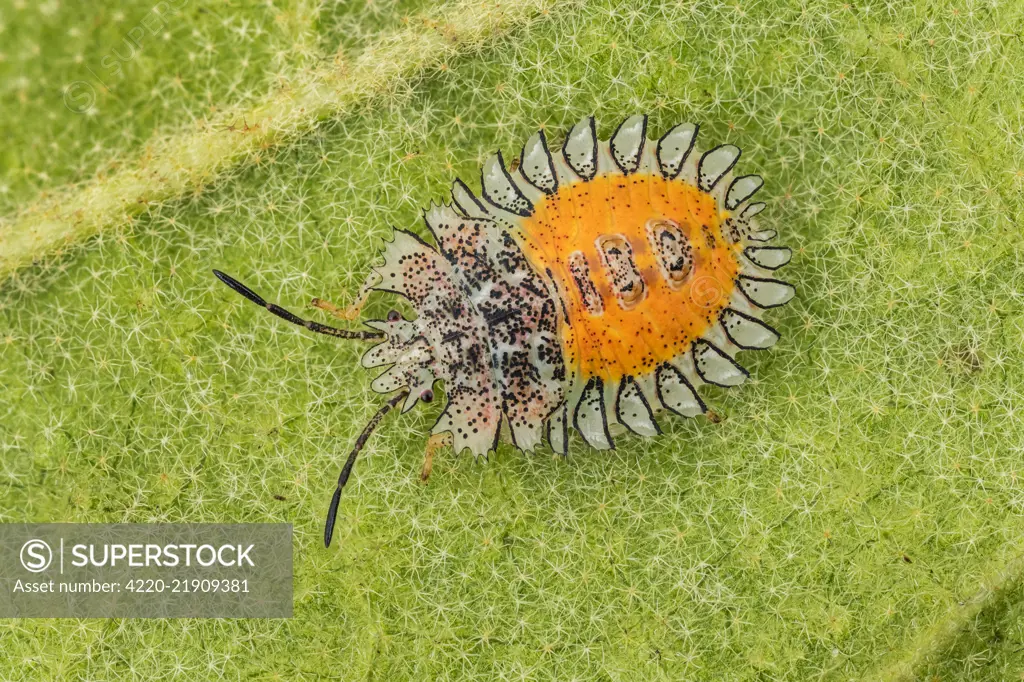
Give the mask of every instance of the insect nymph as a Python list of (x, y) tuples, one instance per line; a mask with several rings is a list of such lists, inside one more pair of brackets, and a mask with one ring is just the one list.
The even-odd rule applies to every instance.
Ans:
[[(407, 231), (397, 229), (358, 299), (373, 289), (408, 298), (416, 316), (407, 320), (394, 310), (384, 319), (364, 322), (373, 331), (348, 331), (301, 319), (220, 272), (214, 273), (237, 292), (288, 321), (319, 333), (378, 342), (362, 358), (363, 367), (388, 367), (371, 385), (376, 392), (392, 395), (364, 429), (343, 468), (328, 513), (324, 543), (330, 544), (340, 496), (361, 447), (386, 412), (402, 403), (404, 411), (433, 398), (434, 382), (443, 382), (447, 399), (427, 445), (426, 476), (434, 450), (449, 436), (456, 451), (484, 455), (496, 447), (503, 433), (516, 448), (530, 452), (546, 440), (555, 452), (566, 454), (572, 428), (593, 448), (608, 450), (623, 431), (649, 437), (661, 433), (655, 415), (666, 410), (690, 418), (708, 411), (697, 390), (704, 383), (728, 387), (742, 383), (749, 373), (733, 359), (739, 349), (768, 349), (780, 334), (760, 319), (763, 310), (788, 303), (796, 290), (773, 273), (792, 258), (788, 247), (770, 245), (777, 232), (758, 228), (756, 217), (766, 206), (750, 199), (763, 184), (760, 176), (733, 174), (741, 150), (726, 144), (701, 153), (696, 149), (697, 125), (678, 124), (657, 140), (647, 139), (647, 116), (632, 116), (624, 121), (607, 142), (598, 139), (593, 116), (573, 126), (560, 150), (551, 151), (542, 130), (530, 137), (511, 171), (499, 151), (483, 164), (479, 198), (459, 179), (452, 188), (452, 203), (432, 204), (423, 214), (434, 245)], [(353, 320), (360, 304), (345, 312), (316, 299), (313, 305)]]

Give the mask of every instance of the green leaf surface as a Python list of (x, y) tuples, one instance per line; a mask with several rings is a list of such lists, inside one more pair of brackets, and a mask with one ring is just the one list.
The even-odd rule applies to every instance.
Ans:
[[(574, 680), (1012, 680), (1024, 673), (1021, 606), (1024, 442), (1024, 271), (1021, 244), (1024, 96), (1021, 7), (1016, 3), (603, 2), (559, 6), (390, 89), (240, 160), (198, 189), (165, 198), (72, 249), (19, 269), (0, 285), (0, 518), (7, 522), (294, 522), (296, 612), (293, 620), (0, 620), (4, 651), (0, 679)], [(665, 419), (660, 439), (622, 438), (613, 453), (591, 451), (575, 440), (568, 459), (501, 448), (489, 461), (439, 454), (428, 485), (418, 482), (425, 441), (440, 405), (389, 418), (364, 452), (343, 500), (334, 547), (322, 549), (322, 521), (340, 464), (379, 401), (357, 361), (363, 347), (287, 326), (228, 291), (209, 274), (214, 267), (233, 273), (268, 298), (308, 316), (311, 297), (350, 303), (393, 225), (424, 233), (419, 209), (443, 196), (455, 174), (474, 182), (483, 157), (499, 147), (513, 153), (539, 125), (556, 138), (583, 115), (595, 113), (603, 137), (634, 112), (649, 112), (655, 133), (685, 119), (700, 123), (703, 144), (730, 142), (744, 149), (740, 168), (764, 175), (765, 219), (797, 253), (784, 275), (798, 286), (798, 299), (767, 317), (784, 337), (772, 351), (739, 356), (754, 379), (738, 389), (709, 391), (708, 402), (723, 421)], [(77, 75), (76, 53), (104, 54), (148, 5), (115, 12), (54, 3), (43, 23), (17, 4), (3, 10), (4, 72), (2, 177), (11, 214), (42, 190), (89, 176), (113, 159), (136, 164), (151, 131), (186, 129), (210, 107), (245, 106), (291, 77), (373, 42), (377, 31), (416, 25), (416, 5), (188, 4), (170, 41), (148, 44), (129, 77), (85, 118), (65, 108), (58, 85)], [(298, 53), (283, 54), (294, 32), (311, 34)], [(382, 295), (365, 312), (380, 316), (395, 304)], [(263, 33), (249, 43), (235, 35), (241, 25)], [(278, 18), (295, 13), (290, 35)]]

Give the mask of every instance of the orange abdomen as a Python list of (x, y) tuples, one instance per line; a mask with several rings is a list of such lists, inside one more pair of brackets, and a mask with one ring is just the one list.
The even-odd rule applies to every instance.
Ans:
[(539, 272), (548, 273), (565, 309), (559, 336), (566, 364), (580, 376), (612, 380), (644, 374), (684, 352), (716, 320), (732, 294), (738, 269), (738, 250), (723, 237), (721, 226), (726, 215), (720, 215), (714, 198), (683, 181), (646, 173), (600, 175), (588, 182), (564, 185), (536, 205), (533, 215), (522, 221), (520, 237), (525, 255)]

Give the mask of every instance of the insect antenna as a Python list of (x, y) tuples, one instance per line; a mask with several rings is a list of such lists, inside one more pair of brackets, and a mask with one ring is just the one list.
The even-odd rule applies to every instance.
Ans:
[(382, 333), (360, 330), (356, 331), (341, 329), (309, 320), (304, 320), (282, 307), (267, 301), (243, 284), (221, 271), (214, 269), (213, 273), (217, 278), (236, 292), (254, 303), (265, 308), (275, 315), (293, 324), (304, 327), (313, 332), (345, 339), (370, 340), (382, 340), (387, 337)]
[(357, 439), (342, 469), (328, 510), (324, 534), (325, 547), (329, 547), (331, 543), (342, 491), (348, 480), (356, 459), (369, 437), (387, 413), (401, 402), (410, 392), (402, 391), (394, 396), (379, 409), (369, 421)]

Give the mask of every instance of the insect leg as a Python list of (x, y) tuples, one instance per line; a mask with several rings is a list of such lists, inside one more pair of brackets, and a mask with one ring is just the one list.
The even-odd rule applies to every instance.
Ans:
[(425, 450), (425, 454), (420, 478), (424, 483), (428, 480), (431, 473), (434, 456), (436, 452), (444, 447), (452, 444), (453, 440), (450, 432), (442, 432), (444, 433), (432, 434), (428, 439)]
[(350, 305), (344, 308), (339, 307), (332, 303), (319, 298), (314, 298), (311, 302), (311, 306), (323, 310), (329, 314), (339, 319), (350, 321), (357, 319), (369, 295), (371, 288), (371, 281), (375, 278), (372, 274), (361, 287), (355, 301)]
[(293, 324), (304, 327), (313, 332), (346, 339), (369, 340), (380, 340), (385, 338), (385, 334), (361, 330), (355, 331), (336, 328), (313, 321), (300, 318), (286, 309), (267, 301), (243, 284), (226, 274), (218, 270), (213, 270), (215, 276), (237, 293), (256, 304), (266, 309), (275, 315)]

